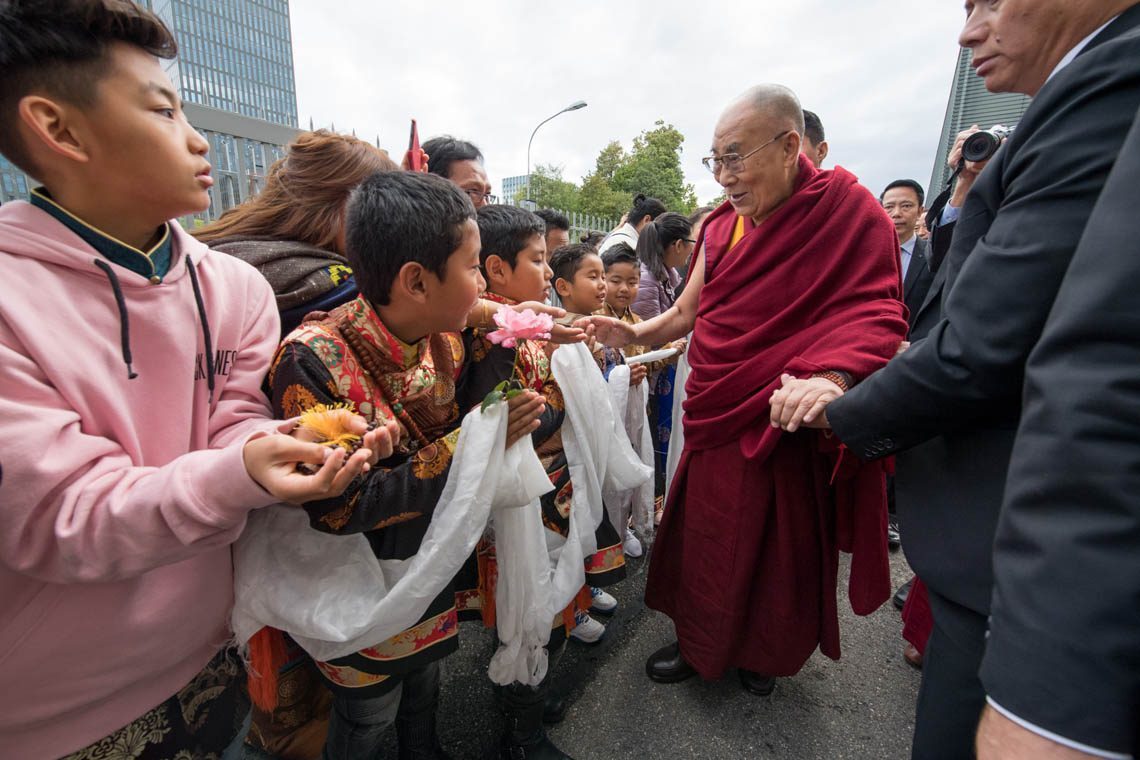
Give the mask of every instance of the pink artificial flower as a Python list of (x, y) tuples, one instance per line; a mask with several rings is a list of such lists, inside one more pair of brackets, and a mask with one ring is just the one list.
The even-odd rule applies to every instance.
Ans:
[(501, 308), (492, 316), (499, 329), (486, 336), (495, 344), (509, 348), (515, 348), (517, 341), (528, 340), (548, 340), (554, 323), (552, 318), (547, 314), (539, 314), (528, 308), (518, 312), (511, 308)]

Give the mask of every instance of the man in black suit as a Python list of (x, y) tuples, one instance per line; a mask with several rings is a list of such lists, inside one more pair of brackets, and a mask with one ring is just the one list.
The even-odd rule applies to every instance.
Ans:
[[(1140, 755), (1140, 412), (1140, 247), (1133, 222), (1140, 179), (1140, 113), (1087, 226), (1026, 369), (1025, 396), (994, 553), (995, 581), (988, 646), (980, 675), (990, 700), (979, 731), (978, 744), (981, 757), (1030, 758), (1056, 757), (1056, 741), (1041, 737), (1042, 729), (1069, 740), (1067, 751), (1094, 748), (1124, 756)], [(1036, 732), (1006, 718), (1007, 712), (1038, 728)], [(1064, 468), (1041, 465), (1064, 461)]]
[[(914, 324), (930, 286), (933, 276), (929, 263), (930, 244), (916, 235), (917, 224), (924, 211), (925, 194), (921, 185), (914, 180), (900, 179), (889, 183), (880, 196), (880, 202), (894, 224), (900, 244), (900, 267), (903, 280), (904, 302), (908, 310), (908, 341), (916, 339), (912, 334)], [(894, 551), (900, 544), (900, 534), (896, 515), (894, 482), (892, 477), (888, 482), (888, 501), (889, 511), (887, 535), (889, 547)]]
[(899, 238), (904, 300), (909, 312), (908, 323), (912, 327), (928, 291), (933, 277), (929, 262), (930, 244), (915, 234), (919, 219), (924, 212), (925, 195), (922, 187), (916, 180), (898, 179), (887, 185), (880, 197), (884, 209), (894, 224)]
[[(908, 475), (923, 483), (923, 499), (901, 513), (908, 560), (928, 586), (935, 626), (926, 653), (913, 748), (913, 758), (961, 758), (973, 755), (973, 734), (986, 697), (977, 673), (983, 655), (992, 588), (992, 546), (1019, 414), (1025, 362), (1040, 334), (1063, 276), (1140, 103), (1140, 3), (1135, 0), (1011, 0), (977, 3), (967, 0), (968, 19), (959, 41), (973, 50), (973, 64), (991, 91), (1026, 93), (1035, 98), (1015, 132), (979, 176), (961, 211), (944, 267), (943, 316), (926, 337), (842, 397), (810, 391), (794, 380), (772, 399), (772, 422), (794, 432), (802, 424), (829, 426), (852, 451), (868, 459), (910, 449)], [(1041, 462), (1041, 468), (1064, 468), (1065, 460)]]

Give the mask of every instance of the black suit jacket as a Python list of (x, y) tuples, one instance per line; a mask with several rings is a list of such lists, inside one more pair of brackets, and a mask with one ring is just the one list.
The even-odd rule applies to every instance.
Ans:
[(1037, 340), (1065, 270), (1140, 103), (1140, 4), (1126, 11), (1096, 37), (1075, 60), (1042, 88), (1009, 140), (978, 178), (955, 226), (950, 250), (941, 266), (943, 319), (909, 350), (831, 404), (826, 413), (835, 432), (857, 455), (875, 459), (923, 444), (922, 450), (900, 459), (896, 481), (900, 517), (909, 562), (932, 590), (982, 614), (988, 614), (992, 584), (992, 544), (1019, 412), (1025, 360)]
[(1032, 723), (1088, 745), (1127, 754), (1140, 754), (1140, 296), (1140, 245), (1133, 224), (1140, 178), (1140, 114), (1094, 211), (1027, 368), (1024, 408), (1010, 466), (1010, 476), (995, 546), (991, 635), (981, 675), (988, 692), (1000, 705)]
[(918, 314), (924, 302), (934, 276), (930, 266), (930, 243), (920, 238), (916, 238), (914, 249), (903, 284), (904, 302), (908, 310), (908, 340), (913, 330)]

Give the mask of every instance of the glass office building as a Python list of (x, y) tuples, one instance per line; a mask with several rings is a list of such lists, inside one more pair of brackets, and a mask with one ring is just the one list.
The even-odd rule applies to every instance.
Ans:
[(179, 57), (167, 70), (185, 101), (292, 128), (298, 126), (288, 0), (146, 0), (146, 4), (175, 32), (179, 45)]
[[(185, 226), (198, 226), (218, 217), (226, 210), (256, 194), (263, 185), (268, 168), (284, 154), (284, 147), (297, 133), (297, 112), (288, 0), (138, 0), (162, 19), (178, 38), (179, 57), (163, 64), (182, 98), (187, 120), (208, 139), (215, 183), (210, 192), (212, 205), (202, 213), (181, 220)], [(39, 184), (0, 155), (0, 202), (27, 198), (29, 189)]]

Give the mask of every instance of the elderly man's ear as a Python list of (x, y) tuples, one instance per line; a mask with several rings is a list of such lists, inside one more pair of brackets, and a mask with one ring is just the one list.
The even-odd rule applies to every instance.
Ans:
[(822, 166), (823, 161), (827, 158), (829, 150), (828, 142), (825, 140), (819, 143), (817, 147), (818, 157), (819, 162)]

